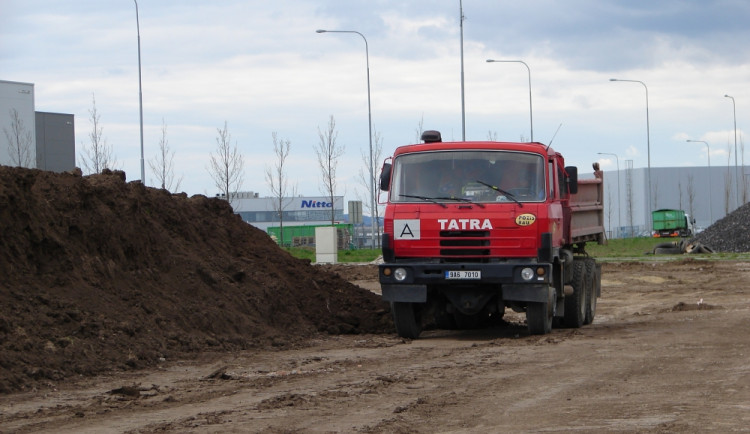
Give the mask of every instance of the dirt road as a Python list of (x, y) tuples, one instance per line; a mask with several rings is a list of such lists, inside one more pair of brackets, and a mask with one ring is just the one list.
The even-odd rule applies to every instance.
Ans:
[[(750, 262), (715, 262), (696, 259), (647, 263), (604, 263), (603, 288), (595, 323), (580, 329), (554, 329), (551, 335), (529, 336), (522, 315), (507, 312), (508, 326), (480, 331), (426, 331), (418, 341), (405, 341), (392, 335), (357, 335), (329, 337), (292, 349), (206, 355), (195, 361), (165, 361), (159, 369), (87, 379), (58, 385), (58, 389), (0, 396), (0, 431), (5, 432), (393, 432), (528, 432), (545, 431), (620, 432), (750, 432), (750, 288)], [(367, 287), (365, 276), (376, 275), (372, 266), (348, 267), (338, 267), (340, 274)]]

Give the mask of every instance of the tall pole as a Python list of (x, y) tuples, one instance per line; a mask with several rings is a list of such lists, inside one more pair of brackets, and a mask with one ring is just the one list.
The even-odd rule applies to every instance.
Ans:
[(351, 33), (359, 35), (364, 40), (366, 51), (367, 97), (368, 105), (368, 127), (369, 149), (369, 159), (368, 163), (371, 213), (371, 237), (372, 247), (376, 248), (376, 238), (377, 234), (375, 218), (376, 213), (375, 204), (374, 176), (373, 159), (372, 130), (371, 101), (370, 80), (369, 57), (369, 49), (367, 40), (363, 34), (357, 31), (349, 30), (326, 30), (318, 29), (316, 33)]
[(463, 27), (464, 17), (462, 7), (462, 0), (460, 0), (460, 54), (461, 74), (460, 72), (461, 80), (461, 93), (462, 127), (462, 141), (466, 141), (465, 114), (465, 99), (464, 76), (464, 64), (463, 41)]
[(709, 144), (705, 141), (697, 140), (693, 140), (687, 139), (686, 142), (691, 142), (704, 143), (707, 149), (708, 169), (709, 192), (708, 195), (709, 199), (710, 221), (709, 226), (713, 224), (712, 208), (712, 193), (713, 193), (711, 185), (711, 176), (710, 149)]
[(731, 99), (733, 104), (734, 133), (735, 162), (735, 169), (736, 191), (735, 195), (736, 199), (736, 206), (738, 209), (740, 205), (739, 196), (739, 183), (738, 160), (737, 138), (736, 115), (736, 108), (735, 101), (734, 97), (725, 94), (725, 97)]
[(645, 88), (646, 102), (646, 116), (647, 138), (647, 151), (648, 169), (647, 173), (648, 195), (648, 202), (647, 207), (648, 213), (647, 220), (651, 222), (652, 215), (651, 194), (652, 196), (651, 179), (651, 172), (650, 149), (650, 133), (649, 116), (648, 89), (645, 83), (641, 81), (636, 80), (632, 80), (620, 79), (611, 78), (610, 81), (630, 82), (639, 83)]
[(495, 62), (502, 63), (519, 63), (523, 64), (526, 68), (528, 72), (529, 103), (530, 123), (530, 138), (531, 142), (534, 142), (533, 129), (533, 118), (532, 99), (531, 76), (530, 67), (524, 61), (520, 60), (501, 60), (487, 59), (486, 62), (491, 63)]
[(597, 154), (604, 155), (610, 155), (615, 156), (617, 163), (618, 181), (617, 179), (618, 187), (617, 185), (618, 199), (618, 225), (620, 226), (622, 225), (621, 218), (621, 207), (620, 184), (620, 175), (619, 162), (619, 158), (617, 154), (611, 153), (604, 153), (600, 152)]
[(145, 186), (144, 148), (143, 127), (143, 113), (142, 90), (141, 63), (140, 33), (139, 26), (138, 5), (136, 0), (134, 0), (136, 10), (137, 30), (138, 54), (138, 66), (139, 88), (139, 101), (140, 123), (140, 151), (141, 157), (140, 161), (141, 171), (141, 181)]

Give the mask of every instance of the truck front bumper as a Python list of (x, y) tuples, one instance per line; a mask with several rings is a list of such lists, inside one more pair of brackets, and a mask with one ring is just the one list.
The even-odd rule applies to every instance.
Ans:
[(552, 279), (552, 265), (548, 263), (524, 262), (480, 263), (388, 263), (379, 265), (379, 278), (381, 285), (383, 300), (391, 302), (408, 302), (423, 303), (427, 301), (428, 286), (460, 291), (473, 291), (482, 290), (499, 292), (504, 300), (534, 302), (543, 302), (547, 300), (547, 290)]

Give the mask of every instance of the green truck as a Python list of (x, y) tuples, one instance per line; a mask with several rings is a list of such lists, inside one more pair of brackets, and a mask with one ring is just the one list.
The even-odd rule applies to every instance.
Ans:
[(653, 237), (691, 237), (695, 232), (695, 220), (682, 210), (668, 209), (660, 209), (652, 212), (653, 232)]

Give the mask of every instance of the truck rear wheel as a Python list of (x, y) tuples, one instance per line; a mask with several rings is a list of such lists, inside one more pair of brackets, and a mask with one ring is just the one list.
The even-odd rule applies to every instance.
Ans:
[(391, 308), (397, 333), (397, 334), (403, 338), (414, 339), (418, 338), (421, 332), (421, 318), (417, 311), (418, 310), (416, 303), (402, 302), (391, 302)]
[(596, 309), (597, 298), (601, 281), (601, 276), (600, 271), (594, 259), (588, 257), (585, 261), (586, 269), (587, 293), (587, 303), (584, 324), (591, 324), (594, 320)]
[(551, 332), (553, 319), (555, 314), (555, 303), (556, 297), (554, 288), (550, 287), (549, 289), (548, 302), (529, 302), (526, 308), (526, 317), (528, 329), (530, 334), (546, 334)]
[(585, 262), (581, 259), (575, 259), (572, 265), (572, 280), (573, 294), (566, 296), (564, 300), (564, 325), (571, 328), (580, 328), (584, 323), (588, 304), (587, 301), (587, 275)]

